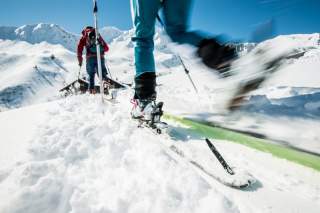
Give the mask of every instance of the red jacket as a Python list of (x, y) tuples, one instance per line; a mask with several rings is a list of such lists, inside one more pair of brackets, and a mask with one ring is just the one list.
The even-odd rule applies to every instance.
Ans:
[[(82, 55), (84, 47), (86, 47), (86, 58), (93, 57), (97, 57), (96, 52), (94, 52), (90, 51), (90, 47), (88, 45), (88, 33), (93, 30), (89, 28), (87, 28), (82, 31), (82, 36), (78, 43), (77, 50), (77, 55), (79, 63), (82, 64)], [(110, 49), (109, 48), (107, 44), (100, 35), (99, 37), (99, 42), (103, 50), (102, 52), (101, 50), (101, 57), (104, 57), (104, 52), (106, 52)]]

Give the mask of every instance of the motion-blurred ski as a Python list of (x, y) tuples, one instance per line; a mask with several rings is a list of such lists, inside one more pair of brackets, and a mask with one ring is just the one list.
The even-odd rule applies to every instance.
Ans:
[[(304, 52), (300, 52), (296, 53), (288, 52), (282, 54), (274, 58), (267, 60), (268, 56), (268, 51), (262, 48), (257, 50), (254, 50), (251, 56), (256, 58), (251, 63), (252, 66), (260, 65), (259, 69), (255, 71), (257, 72), (252, 73), (252, 76), (246, 79), (243, 79), (238, 88), (230, 100), (227, 106), (227, 110), (233, 111), (237, 110), (246, 104), (247, 100), (247, 95), (252, 91), (257, 89), (276, 72), (278, 71), (281, 66), (286, 60), (303, 56)], [(244, 68), (240, 67), (240, 71), (244, 71), (245, 72)]]
[[(219, 173), (214, 169), (204, 167), (201, 163), (185, 154), (179, 147), (172, 143), (168, 144), (164, 143), (160, 143), (170, 156), (177, 157), (181, 160), (186, 161), (196, 168), (198, 172), (200, 172), (204, 175), (208, 176), (221, 183), (222, 184), (232, 188), (241, 189), (246, 188), (256, 181), (248, 172), (239, 169), (235, 167), (231, 168), (224, 159), (209, 139), (206, 139), (206, 142), (215, 157), (225, 170), (224, 174)], [(168, 129), (169, 127), (167, 123), (161, 122), (151, 123), (144, 121), (138, 121), (141, 122), (139, 127), (147, 127), (145, 128), (153, 133), (153, 134), (164, 137), (171, 137), (166, 134), (162, 134), (164, 129)]]

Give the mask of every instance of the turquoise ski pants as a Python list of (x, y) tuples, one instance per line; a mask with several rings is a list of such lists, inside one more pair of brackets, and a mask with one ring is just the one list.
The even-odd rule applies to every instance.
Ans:
[(192, 4), (192, 0), (165, 0), (162, 2), (159, 0), (131, 0), (131, 7), (133, 23), (135, 28), (135, 34), (131, 40), (135, 43), (134, 52), (136, 72), (136, 77), (146, 72), (155, 72), (155, 64), (153, 52), (154, 48), (154, 43), (153, 39), (155, 31), (156, 18), (159, 10), (162, 8), (164, 20), (165, 29), (172, 41), (181, 44), (185, 43), (197, 46), (204, 37), (201, 33), (194, 31), (188, 31), (188, 23)]

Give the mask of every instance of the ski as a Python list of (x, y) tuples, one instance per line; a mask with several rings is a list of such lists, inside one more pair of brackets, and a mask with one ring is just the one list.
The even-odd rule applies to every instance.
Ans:
[[(215, 171), (211, 171), (207, 168), (206, 168), (197, 161), (189, 157), (180, 149), (176, 146), (172, 145), (168, 148), (172, 151), (189, 162), (191, 164), (200, 171), (211, 178), (226, 186), (237, 189), (242, 189), (250, 187), (256, 180), (249, 173), (242, 171), (241, 171), (236, 168), (231, 169), (228, 165), (229, 169), (229, 171), (233, 171), (231, 175), (228, 171), (224, 176), (220, 175), (220, 176), (215, 173)], [(221, 155), (219, 154), (221, 158), (219, 159), (223, 159)]]
[[(261, 70), (255, 73), (253, 78), (246, 79), (242, 82), (240, 84), (237, 90), (230, 100), (227, 105), (227, 109), (231, 111), (235, 111), (246, 105), (248, 94), (253, 91), (257, 89), (267, 80), (275, 73), (278, 71), (281, 66), (286, 60), (298, 57), (300, 57), (306, 52), (290, 53), (285, 53), (267, 62), (264, 62), (263, 66)], [(266, 56), (267, 51), (261, 49), (257, 49), (253, 55), (258, 58), (254, 61), (260, 64), (259, 60), (263, 60)]]
[(235, 173), (232, 169), (227, 163), (221, 155), (216, 148), (208, 138), (205, 138), (205, 140), (209, 148), (218, 160), (225, 170), (225, 171), (231, 175), (234, 175)]
[[(170, 143), (171, 144), (160, 143), (164, 150), (166, 150), (168, 154), (170, 153), (174, 155), (184, 161), (191, 164), (195, 169), (205, 175), (226, 186), (237, 189), (243, 189), (248, 187), (252, 185), (256, 180), (248, 173), (240, 170), (236, 168), (231, 168), (227, 163), (219, 152), (209, 139), (206, 139), (206, 142), (212, 152), (215, 156), (218, 161), (224, 168), (225, 174), (221, 175), (217, 174), (215, 169), (210, 170), (209, 168), (204, 167), (201, 163), (185, 154), (184, 151), (174, 144)], [(149, 122), (139, 119), (138, 118), (139, 125), (138, 123), (138, 128), (143, 128), (158, 136), (171, 138), (168, 134), (162, 134), (164, 130), (169, 131), (170, 127), (167, 123), (163, 122), (159, 122), (155, 123)]]

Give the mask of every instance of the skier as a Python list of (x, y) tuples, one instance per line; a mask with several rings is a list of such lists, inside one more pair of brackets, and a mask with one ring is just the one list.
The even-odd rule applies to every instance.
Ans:
[(131, 0), (131, 7), (133, 23), (135, 28), (135, 35), (131, 38), (135, 44), (134, 51), (136, 75), (135, 76), (135, 94), (132, 100), (133, 108), (131, 114), (133, 118), (142, 118), (145, 120), (150, 120), (152, 111), (154, 110), (156, 97), (156, 92), (155, 90), (156, 84), (155, 63), (153, 53), (154, 47), (154, 43), (153, 39), (155, 31), (155, 24), (158, 12), (162, 7), (164, 19), (164, 28), (172, 41), (181, 44), (190, 44), (197, 47), (197, 54), (201, 59), (204, 64), (220, 73), (225, 72), (231, 66), (231, 62), (236, 58), (236, 52), (234, 48), (224, 44), (214, 38), (209, 38), (204, 36), (198, 32), (188, 30), (188, 21), (191, 8), (192, 0)]
[[(80, 68), (82, 65), (83, 60), (82, 53), (85, 46), (86, 50), (86, 68), (89, 78), (89, 91), (92, 95), (96, 93), (94, 80), (95, 78), (95, 72), (96, 74), (98, 68), (97, 57), (96, 42), (95, 44), (96, 39), (95, 30), (92, 26), (87, 26), (82, 32), (82, 36), (80, 40), (79, 41), (77, 48), (77, 55), (78, 61)], [(102, 79), (105, 80), (107, 79), (107, 70), (105, 66), (104, 55), (104, 53), (108, 51), (110, 49), (109, 48), (107, 44), (100, 35), (99, 37), (99, 41), (102, 48), (101, 49), (101, 57), (102, 75)]]

